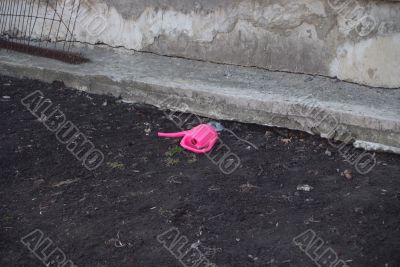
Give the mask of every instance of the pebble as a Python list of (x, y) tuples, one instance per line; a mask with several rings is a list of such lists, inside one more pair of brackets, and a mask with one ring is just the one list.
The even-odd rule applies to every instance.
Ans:
[(265, 133), (265, 137), (269, 138), (270, 137), (274, 134), (272, 132), (267, 130)]
[(352, 180), (352, 171), (348, 169), (346, 169), (342, 174), (342, 176), (346, 177), (345, 178), (350, 180), (351, 178)]
[(327, 149), (325, 152), (326, 155), (330, 157), (332, 154), (332, 152)]
[(298, 185), (297, 188), (298, 191), (302, 191), (309, 192), (314, 189), (313, 187), (307, 184), (301, 184), (303, 185)]
[(258, 257), (254, 257), (253, 255), (249, 254), (248, 257), (254, 261), (257, 261), (258, 259)]

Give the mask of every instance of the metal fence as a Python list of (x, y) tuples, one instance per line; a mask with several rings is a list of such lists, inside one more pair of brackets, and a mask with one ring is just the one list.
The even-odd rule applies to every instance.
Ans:
[(53, 58), (71, 63), (80, 63), (86, 61), (81, 55), (71, 52), (71, 46), (74, 40), (74, 33), (81, 4), (79, 0), (0, 0), (0, 48), (14, 50), (35, 55)]

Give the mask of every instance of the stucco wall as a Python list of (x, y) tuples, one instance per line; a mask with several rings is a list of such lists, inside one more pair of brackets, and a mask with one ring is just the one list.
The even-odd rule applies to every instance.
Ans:
[(82, 4), (76, 30), (76, 40), (84, 42), (95, 43), (99, 42), (114, 46), (121, 46), (131, 49), (154, 52), (160, 54), (249, 66), (256, 66), (273, 70), (326, 75), (373, 86), (392, 87), (400, 87), (400, 1), (334, 0), (134, 0), (81, 0)]

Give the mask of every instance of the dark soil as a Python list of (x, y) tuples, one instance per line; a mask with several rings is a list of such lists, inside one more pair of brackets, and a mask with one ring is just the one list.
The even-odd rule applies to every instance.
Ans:
[[(38, 81), (0, 77), (0, 165), (1, 169), (0, 180), (0, 266), (45, 266), (19, 240), (38, 228), (78, 266), (182, 266), (178, 260), (157, 241), (157, 236), (174, 226), (191, 243), (199, 244), (198, 249), (216, 266), (318, 266), (294, 244), (293, 239), (308, 229), (312, 230), (350, 266), (400, 266), (400, 155), (377, 153), (378, 165), (368, 175), (361, 175), (324, 139), (298, 132), (232, 122), (221, 122), (231, 131), (259, 147), (258, 151), (228, 133), (222, 133), (221, 138), (241, 159), (241, 167), (231, 175), (225, 175), (205, 155), (196, 155), (176, 149), (179, 140), (157, 138), (157, 131), (177, 131), (177, 127), (162, 112), (152, 107), (136, 104), (127, 104), (113, 97), (93, 95), (67, 88), (61, 83), (46, 84)], [(45, 96), (53, 101), (105, 155), (105, 162), (96, 171), (89, 171), (57, 140), (55, 136), (20, 103), (21, 99), (35, 90), (41, 90)], [(309, 192), (296, 190), (299, 184), (308, 184), (314, 188)], [(345, 170), (352, 175), (343, 176)]]

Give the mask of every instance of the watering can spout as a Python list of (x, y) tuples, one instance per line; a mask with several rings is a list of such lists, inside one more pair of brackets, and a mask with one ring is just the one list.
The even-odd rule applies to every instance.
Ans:
[(161, 137), (168, 137), (172, 138), (183, 137), (186, 135), (186, 132), (184, 131), (180, 132), (172, 133), (158, 133), (158, 136)]

